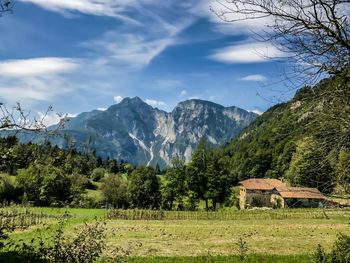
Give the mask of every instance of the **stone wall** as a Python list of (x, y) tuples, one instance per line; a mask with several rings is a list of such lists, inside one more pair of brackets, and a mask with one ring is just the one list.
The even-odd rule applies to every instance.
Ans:
[(244, 209), (252, 207), (273, 207), (273, 205), (271, 202), (271, 197), (273, 193), (272, 191), (266, 190), (248, 190), (241, 186), (240, 191), (240, 209)]

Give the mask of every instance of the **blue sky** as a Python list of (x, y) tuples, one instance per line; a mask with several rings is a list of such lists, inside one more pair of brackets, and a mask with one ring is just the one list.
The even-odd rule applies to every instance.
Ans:
[[(235, 24), (220, 21), (208, 6), (213, 5), (213, 9), (220, 8), (209, 0), (169, 1), (151, 0), (17, 0), (13, 14), (7, 14), (0, 18), (0, 31), (2, 36), (0, 44), (0, 100), (10, 106), (19, 101), (27, 108), (40, 115), (49, 105), (53, 105), (55, 111), (72, 115), (97, 108), (104, 109), (126, 97), (138, 96), (153, 106), (169, 111), (179, 102), (191, 98), (197, 98), (213, 101), (226, 106), (238, 106), (245, 109), (263, 111), (277, 102), (290, 98), (295, 90), (285, 92), (288, 88), (283, 81), (283, 73), (288, 64), (274, 59), (266, 59), (266, 57), (281, 57), (280, 51), (267, 43), (262, 44), (256, 41), (250, 30), (260, 31), (268, 21), (245, 21)], [(48, 122), (54, 122), (56, 117), (50, 114)]]

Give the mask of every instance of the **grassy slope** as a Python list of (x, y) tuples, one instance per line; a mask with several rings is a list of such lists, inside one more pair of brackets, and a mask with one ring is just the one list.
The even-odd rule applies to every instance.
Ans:
[[(204, 262), (201, 256), (206, 255), (222, 255), (211, 262), (239, 262), (237, 257), (233, 256), (221, 257), (224, 255), (237, 254), (237, 241), (241, 236), (247, 243), (249, 248), (250, 262), (310, 262), (310, 254), (320, 242), (327, 248), (330, 248), (338, 233), (350, 234), (349, 224), (350, 210), (328, 210), (327, 214), (330, 219), (325, 218), (322, 210), (274, 210), (272, 211), (233, 212), (233, 219), (215, 220), (165, 220), (161, 221), (147, 220), (134, 221), (130, 220), (107, 220), (107, 244), (110, 251), (115, 248), (122, 247), (132, 252), (132, 262)], [(92, 220), (96, 217), (103, 220), (107, 211), (100, 209), (67, 209), (33, 208), (34, 211), (49, 214), (63, 215), (66, 211), (73, 216), (69, 219), (65, 229), (66, 233), (70, 233), (86, 221)], [(22, 239), (27, 240), (40, 234), (47, 236), (55, 229), (57, 221), (53, 220), (49, 226), (33, 227), (24, 231), (16, 231), (11, 237), (18, 242)]]

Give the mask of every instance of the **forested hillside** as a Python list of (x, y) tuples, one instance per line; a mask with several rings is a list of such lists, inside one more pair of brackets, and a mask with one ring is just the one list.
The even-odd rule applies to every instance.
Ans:
[(240, 180), (251, 177), (259, 177), (284, 178), (292, 184), (314, 187), (326, 192), (330, 192), (334, 190), (350, 192), (350, 117), (350, 71), (347, 70), (336, 76), (323, 80), (314, 87), (305, 87), (299, 90), (291, 101), (273, 106), (247, 128), (235, 139), (223, 147), (230, 158), (230, 170), (233, 178)]

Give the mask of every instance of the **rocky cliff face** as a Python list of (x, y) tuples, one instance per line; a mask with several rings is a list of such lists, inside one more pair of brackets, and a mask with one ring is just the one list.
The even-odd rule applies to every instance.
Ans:
[(169, 113), (150, 106), (137, 97), (133, 98), (126, 98), (119, 103), (112, 106), (105, 111), (93, 111), (89, 113), (83, 113), (70, 120), (62, 133), (67, 135), (53, 138), (51, 142), (61, 147), (72, 145), (79, 150), (95, 149), (98, 155), (139, 164), (164, 166), (170, 163), (171, 159), (176, 156), (184, 156), (186, 160), (190, 159), (192, 152), (200, 138), (204, 137), (214, 145), (218, 145), (226, 142), (236, 136), (239, 132), (256, 118), (255, 114), (236, 107), (225, 107), (211, 102), (199, 100), (190, 100), (179, 103), (173, 111)]

